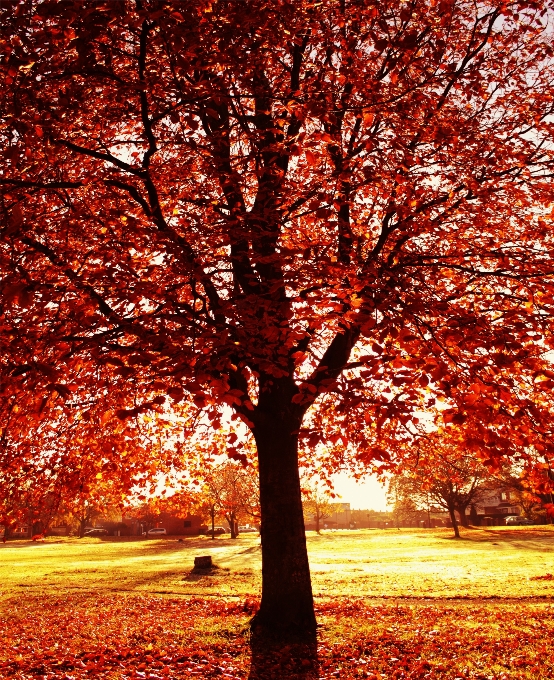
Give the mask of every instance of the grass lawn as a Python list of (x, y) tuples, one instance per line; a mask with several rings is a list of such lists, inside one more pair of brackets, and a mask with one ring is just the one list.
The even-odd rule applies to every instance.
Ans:
[[(501, 527), (463, 531), (462, 540), (452, 540), (449, 530), (366, 530), (307, 534), (320, 629), (318, 663), (305, 669), (288, 649), (268, 666), (251, 668), (247, 625), (261, 587), (259, 537), (247, 534), (234, 541), (226, 537), (122, 541), (94, 539), (49, 539), (44, 543), (12, 542), (0, 548), (0, 678), (181, 678), (196, 677), (261, 678), (429, 678), (530, 679), (554, 678), (554, 527)], [(208, 576), (191, 573), (195, 555), (211, 554), (219, 568)]]

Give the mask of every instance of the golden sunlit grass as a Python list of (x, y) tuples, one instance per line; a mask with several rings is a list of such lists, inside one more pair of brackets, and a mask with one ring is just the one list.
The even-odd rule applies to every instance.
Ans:
[[(554, 580), (535, 580), (531, 578), (554, 572), (554, 526), (474, 529), (464, 531), (461, 540), (452, 539), (450, 530), (370, 530), (325, 532), (320, 536), (312, 532), (307, 533), (315, 596), (327, 597), (355, 596), (366, 597), (481, 597), (551, 597), (554, 593)], [(200, 595), (251, 596), (259, 594), (261, 579), (261, 558), (258, 535), (246, 534), (235, 540), (222, 536), (213, 540), (205, 537), (177, 539), (123, 541), (92, 539), (49, 539), (45, 543), (13, 542), (0, 549), (0, 590), (5, 596), (22, 592), (57, 594), (62, 591), (127, 592)], [(211, 554), (220, 569), (209, 575), (191, 574), (195, 555)]]
[(311, 537), (309, 543), (315, 594), (336, 596), (352, 593), (362, 596), (381, 597), (541, 597), (554, 595), (554, 581), (531, 580), (531, 577), (554, 572), (554, 526), (529, 529), (500, 527), (462, 531), (462, 540), (453, 540), (451, 530), (390, 530), (382, 531), (340, 532)]
[[(320, 631), (320, 678), (456, 678), (533, 680), (554, 677), (554, 579), (554, 527), (473, 529), (462, 532), (462, 540), (452, 540), (450, 530), (371, 530), (307, 533)], [(234, 541), (226, 537), (149, 540), (51, 539), (42, 544), (15, 541), (0, 548), (0, 676), (24, 680), (44, 671), (44, 678), (65, 677), (60, 671), (45, 672), (56, 664), (64, 664), (69, 678), (101, 677), (116, 680), (139, 677), (217, 677), (224, 671), (228, 678), (247, 678), (249, 665), (247, 625), (260, 589), (260, 563), (259, 536), (247, 534)], [(210, 554), (219, 568), (211, 574), (191, 574), (194, 556)], [(275, 677), (301, 677), (282, 670)]]

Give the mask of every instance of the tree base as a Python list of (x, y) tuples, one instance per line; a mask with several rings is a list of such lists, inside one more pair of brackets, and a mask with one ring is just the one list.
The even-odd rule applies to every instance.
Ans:
[(251, 633), (250, 644), (252, 656), (251, 667), (248, 680), (281, 680), (285, 678), (289, 680), (317, 680), (319, 676), (319, 662), (317, 652), (317, 637), (315, 631), (301, 630), (302, 638), (298, 638), (298, 630), (295, 638), (292, 631), (271, 630), (258, 623), (255, 616), (251, 623)]
[(316, 642), (317, 634), (317, 624), (313, 615), (313, 611), (309, 613), (301, 620), (296, 619), (287, 621), (280, 617), (279, 623), (276, 622), (277, 617), (264, 616), (263, 610), (259, 610), (253, 617), (249, 624), (252, 638), (256, 638), (260, 642), (264, 640), (269, 643), (287, 644), (293, 642), (299, 642), (303, 644), (311, 644)]

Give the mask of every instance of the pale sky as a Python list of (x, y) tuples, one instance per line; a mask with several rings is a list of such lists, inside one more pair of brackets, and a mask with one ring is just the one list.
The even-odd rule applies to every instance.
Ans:
[(351, 478), (345, 473), (341, 473), (333, 476), (334, 488), (335, 492), (341, 496), (340, 501), (350, 503), (351, 509), (367, 509), (379, 511), (383, 511), (387, 510), (386, 499), (386, 490), (374, 476), (367, 476), (364, 480), (357, 481)]

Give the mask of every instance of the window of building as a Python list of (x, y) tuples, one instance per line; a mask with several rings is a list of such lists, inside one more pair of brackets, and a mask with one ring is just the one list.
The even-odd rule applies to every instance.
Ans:
[(501, 492), (501, 500), (503, 501), (507, 501), (509, 497), (508, 492)]
[(184, 526), (185, 528), (189, 528), (192, 527), (192, 522), (189, 520), (184, 520)]

